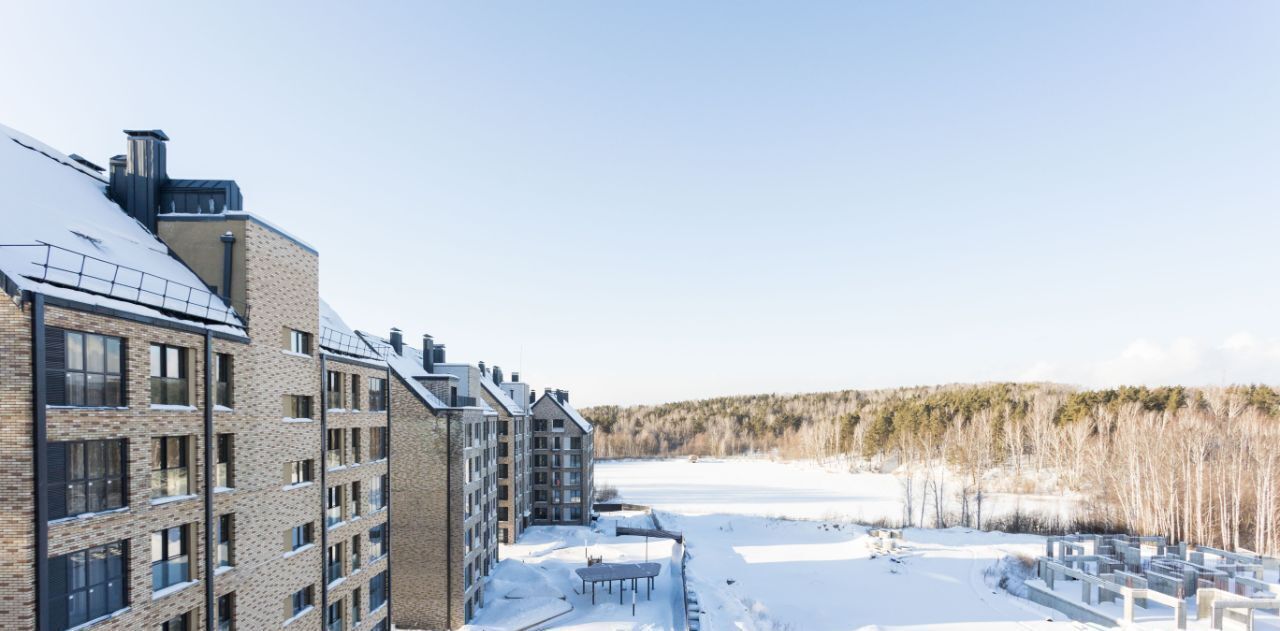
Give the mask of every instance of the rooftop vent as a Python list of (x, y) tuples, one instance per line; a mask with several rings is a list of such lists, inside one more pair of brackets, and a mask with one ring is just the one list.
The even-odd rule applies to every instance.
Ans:
[(423, 334), (422, 348), (423, 368), (428, 373), (434, 373), (435, 361), (434, 363), (435, 348), (432, 336), (428, 334)]
[(74, 153), (71, 153), (68, 157), (75, 162), (85, 167), (100, 173), (104, 172), (106, 170), (85, 158)]
[(518, 383), (520, 380), (519, 376), (519, 372), (513, 372), (511, 377), (511, 381), (514, 383)]
[(396, 355), (403, 355), (403, 338), (401, 330), (397, 328), (392, 328), (390, 334), (390, 343)]
[(499, 385), (503, 384), (503, 373), (500, 367), (495, 365), (492, 371), (492, 379), (494, 384)]
[(438, 364), (446, 363), (446, 346), (443, 344), (435, 344), (433, 350), (433, 363)]

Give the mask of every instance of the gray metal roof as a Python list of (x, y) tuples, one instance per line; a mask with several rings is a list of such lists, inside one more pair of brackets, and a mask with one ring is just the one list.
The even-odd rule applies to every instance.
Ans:
[(600, 563), (584, 568), (579, 568), (575, 570), (579, 577), (585, 581), (606, 581), (639, 578), (655, 577), (659, 575), (661, 567), (660, 563)]

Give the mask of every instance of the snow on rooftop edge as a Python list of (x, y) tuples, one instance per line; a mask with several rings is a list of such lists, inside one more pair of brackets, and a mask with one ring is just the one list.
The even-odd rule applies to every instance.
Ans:
[[(129, 282), (151, 289), (163, 288), (162, 278), (197, 290), (200, 303), (226, 306), (195, 273), (170, 254), (168, 247), (106, 196), (106, 181), (51, 147), (6, 126), (0, 124), (0, 208), (6, 213), (2, 244), (15, 247), (0, 247), (0, 269), (21, 289), (62, 297), (207, 327), (202, 323), (164, 316), (164, 310), (183, 313), (196, 318), (207, 317), (206, 307), (178, 303), (171, 297), (135, 301), (122, 295), (129, 292), (104, 280), (91, 289), (57, 288), (30, 277), (46, 278), (65, 284), (82, 281), (74, 273), (49, 271), (43, 266), (47, 256), (51, 264), (76, 269), (84, 262), (87, 271), (110, 278), (123, 271), (133, 277)], [(242, 327), (239, 317), (232, 314), (230, 327)], [(141, 272), (157, 278), (144, 280)], [(116, 265), (138, 271), (117, 270)], [(46, 248), (41, 243), (57, 247)]]

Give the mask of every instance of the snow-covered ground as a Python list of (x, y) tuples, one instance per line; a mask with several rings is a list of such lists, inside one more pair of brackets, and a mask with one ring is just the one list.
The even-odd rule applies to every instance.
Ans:
[[(602, 518), (594, 528), (538, 526), (530, 528), (517, 543), (500, 547), (500, 561), (486, 589), (484, 606), (465, 629), (469, 631), (513, 631), (519, 629), (565, 629), (577, 631), (653, 631), (676, 628), (683, 614), (677, 607), (683, 598), (678, 547), (674, 541), (630, 536), (614, 536), (616, 525), (650, 528), (654, 526), (647, 515), (629, 513)], [(664, 563), (651, 594), (647, 595), (642, 581), (635, 600), (635, 615), (632, 614), (632, 593), (629, 588), (623, 593), (620, 605), (617, 585), (611, 594), (602, 585), (597, 589), (596, 604), (592, 605), (590, 584), (585, 591), (574, 570), (586, 566), (587, 554), (607, 562), (642, 562), (648, 560)]]
[[(740, 458), (713, 460), (705, 458), (695, 464), (683, 459), (602, 461), (596, 464), (596, 485), (608, 484), (620, 489), (625, 500), (681, 514), (725, 513), (812, 519), (842, 519), (866, 522), (885, 520), (897, 523), (903, 518), (903, 487), (899, 477), (889, 474), (838, 470), (815, 463), (789, 463), (757, 458)], [(1020, 511), (1024, 514), (1070, 516), (1080, 500), (1072, 496), (987, 493), (983, 508), (984, 519)], [(959, 513), (958, 498), (948, 496), (947, 513)], [(949, 488), (960, 489), (959, 482), (948, 481)], [(915, 501), (919, 511), (919, 495)]]
[(901, 517), (900, 487), (892, 475), (835, 473), (816, 466), (777, 463), (764, 460), (739, 459), (693, 463), (681, 460), (598, 462), (596, 483), (617, 486), (624, 501), (654, 506), (664, 527), (684, 532), (689, 552), (688, 585), (699, 594), (704, 630), (767, 630), (940, 629), (951, 630), (1075, 628), (1062, 615), (1006, 593), (996, 585), (999, 576), (988, 572), (1006, 555), (1032, 557), (1043, 552), (1042, 537), (978, 532), (967, 529), (905, 530), (905, 550), (892, 556), (873, 554), (866, 528), (855, 521)]
[[(788, 464), (759, 459), (691, 462), (680, 460), (599, 462), (596, 466), (597, 485), (615, 485), (623, 501), (652, 506), (664, 529), (681, 531), (686, 536), (688, 587), (699, 594), (702, 629), (712, 631), (803, 631), (897, 629), (959, 631), (1082, 628), (1060, 614), (1011, 595), (998, 585), (1004, 573), (994, 570), (1006, 558), (1031, 558), (1044, 552), (1044, 540), (1036, 536), (978, 532), (968, 529), (907, 529), (902, 549), (890, 555), (874, 553), (864, 520), (901, 519), (901, 485), (892, 475), (838, 471), (814, 463)], [(668, 560), (651, 602), (640, 598), (636, 616), (632, 618), (629, 593), (619, 606), (616, 593), (592, 604), (572, 570), (584, 566), (588, 551), (609, 561), (634, 561), (645, 557), (643, 538), (613, 536), (617, 518), (606, 513), (595, 528), (537, 527), (529, 530), (517, 544), (501, 546), (502, 561), (486, 592), (486, 606), (478, 615), (472, 629), (568, 629), (598, 631), (681, 628), (680, 546), (666, 540), (648, 543), (648, 557)], [(987, 515), (1009, 508), (1062, 511), (1063, 498), (1000, 498), (983, 509)], [(649, 518), (637, 513), (622, 517), (623, 525), (646, 526)]]

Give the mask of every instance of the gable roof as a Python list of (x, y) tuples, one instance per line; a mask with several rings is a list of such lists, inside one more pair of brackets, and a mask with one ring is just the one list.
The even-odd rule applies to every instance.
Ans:
[(516, 416), (524, 414), (524, 410), (512, 399), (503, 391), (501, 387), (493, 382), (491, 376), (481, 374), (480, 379), (482, 386), (506, 411), (509, 415)]
[(562, 402), (556, 397), (545, 392), (539, 399), (549, 399), (552, 403), (561, 408), (570, 419), (574, 421), (584, 433), (589, 433), (593, 431), (593, 426), (574, 408), (568, 402)]
[(395, 353), (388, 340), (357, 330), (356, 335), (366, 342), (374, 351), (383, 357), (391, 369), (423, 403), (434, 411), (445, 409), (450, 407), (433, 394), (429, 389), (418, 380), (419, 377), (433, 376), (422, 367), (422, 356), (419, 350), (407, 345), (403, 346), (403, 356)]
[(107, 182), (91, 169), (52, 148), (13, 129), (0, 125), (0, 208), (4, 209), (4, 221), (0, 233), (0, 271), (6, 279), (6, 289), (31, 291), (144, 316), (174, 320), (243, 336), (244, 323), (239, 315), (184, 264), (171, 254), (167, 246), (106, 196)]

